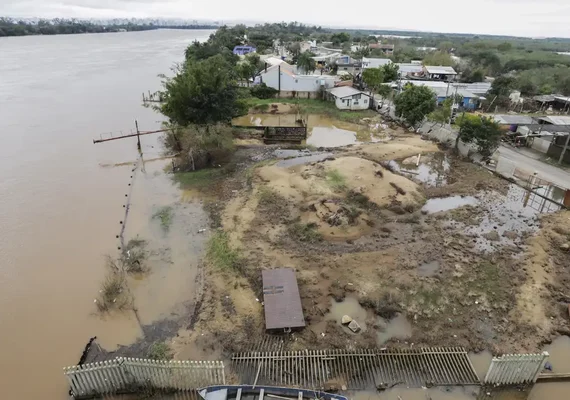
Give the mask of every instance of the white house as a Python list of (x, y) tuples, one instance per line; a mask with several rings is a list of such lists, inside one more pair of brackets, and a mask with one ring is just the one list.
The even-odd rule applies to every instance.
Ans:
[(330, 97), (334, 99), (336, 107), (343, 110), (363, 110), (369, 108), (370, 96), (367, 94), (361, 91), (348, 86), (343, 86), (341, 87), (336, 87), (328, 90)]
[(384, 58), (368, 58), (364, 57), (363, 59), (362, 57), (362, 69), (373, 68), (379, 68), (383, 66), (388, 64), (392, 64), (392, 60)]
[(284, 62), (277, 65), (272, 66), (261, 72), (256, 82), (259, 83), (264, 83), (269, 87), (271, 87), (279, 91), (279, 97), (290, 97), (315, 98), (319, 96), (322, 91), (333, 87), (338, 78), (333, 76), (316, 74), (314, 75), (298, 74), (295, 66)]

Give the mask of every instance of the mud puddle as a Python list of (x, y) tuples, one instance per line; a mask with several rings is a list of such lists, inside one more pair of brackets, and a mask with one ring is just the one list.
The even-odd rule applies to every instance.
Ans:
[(378, 320), (376, 326), (379, 331), (377, 334), (377, 344), (381, 345), (393, 339), (404, 340), (410, 338), (412, 335), (412, 327), (410, 323), (407, 319), (403, 314), (398, 314), (392, 319), (388, 321), (378, 317)]
[(437, 261), (433, 261), (425, 263), (424, 263), (418, 266), (417, 272), (419, 276), (425, 277), (429, 277), (433, 276), (439, 271), (440, 267), (440, 263)]
[(376, 331), (377, 339), (376, 341), (378, 345), (382, 345), (392, 339), (398, 339), (403, 340), (412, 336), (412, 328), (410, 323), (403, 314), (398, 314), (390, 320), (384, 319), (375, 315), (370, 311), (361, 306), (356, 298), (352, 297), (346, 297), (343, 301), (339, 302), (331, 300), (331, 306), (328, 314), (326, 315), (325, 320), (333, 320), (339, 325), (343, 327), (343, 330), (350, 334), (355, 335), (347, 326), (341, 323), (343, 316), (348, 316), (359, 324), (362, 332), (366, 332), (368, 330), (372, 330)]
[(420, 156), (418, 165), (418, 156), (414, 156), (401, 160), (392, 160), (387, 163), (389, 168), (395, 172), (399, 173), (411, 179), (430, 186), (443, 186), (447, 185), (447, 176), (451, 165), (447, 154), (443, 153), (433, 153)]
[(469, 358), (480, 381), (483, 381), (487, 373), (492, 361), (493, 356), (490, 351), (484, 351), (479, 353), (470, 353)]
[(478, 199), (472, 196), (452, 196), (448, 197), (438, 198), (429, 199), (426, 203), (422, 208), (422, 211), (428, 214), (431, 214), (439, 212), (452, 210), (461, 207), (469, 205), (475, 205), (479, 203)]
[[(379, 128), (375, 129), (370, 127), (342, 121), (322, 115), (311, 114), (301, 116), (307, 122), (307, 137), (306, 144), (318, 147), (338, 147), (362, 143), (377, 142), (384, 139), (381, 135), (376, 132)], [(266, 126), (280, 126), (284, 127), (293, 126), (300, 126), (300, 122), (296, 114), (250, 114), (233, 119), (232, 124), (239, 126), (249, 126), (253, 127)]]
[(337, 302), (331, 299), (331, 307), (329, 312), (325, 318), (327, 320), (335, 320), (339, 326), (340, 324), (346, 332), (353, 334), (353, 332), (341, 323), (343, 316), (347, 315), (357, 322), (361, 326), (362, 331), (366, 331), (367, 329), (366, 321), (371, 317), (368, 311), (361, 306), (356, 298), (350, 297), (346, 297), (343, 301)]

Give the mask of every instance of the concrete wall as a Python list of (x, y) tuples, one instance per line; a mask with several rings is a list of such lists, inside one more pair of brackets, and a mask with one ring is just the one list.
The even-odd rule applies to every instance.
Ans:
[[(557, 144), (552, 144), (549, 148), (547, 154), (550, 157), (556, 160), (558, 160), (564, 148), (564, 146), (556, 145)], [(566, 151), (563, 160), (564, 163), (570, 164), (570, 145), (567, 151), (566, 149)]]
[(551, 143), (551, 141), (536, 137), (535, 139), (534, 137), (533, 143), (531, 147), (536, 150), (546, 154), (548, 151), (550, 147)]
[[(438, 141), (442, 143), (447, 143), (454, 146), (458, 134), (454, 130), (443, 127), (439, 124), (434, 126), (434, 122), (425, 122), (419, 130), (422, 134), (430, 138)], [(465, 157), (473, 157), (477, 152), (477, 147), (471, 144), (466, 144), (460, 141), (458, 145), (458, 149), (460, 154)]]
[(303, 99), (307, 98), (308, 99), (318, 99), (322, 98), (320, 92), (304, 92), (286, 91), (282, 91), (276, 96), (279, 98), (299, 98)]

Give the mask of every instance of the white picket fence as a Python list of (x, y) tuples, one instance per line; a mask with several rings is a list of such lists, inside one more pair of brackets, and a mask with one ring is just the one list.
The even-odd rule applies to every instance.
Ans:
[(73, 395), (77, 397), (86, 397), (127, 392), (135, 392), (148, 389), (183, 391), (189, 391), (200, 387), (218, 384), (225, 384), (224, 364), (220, 361), (162, 361), (132, 358), (117, 358), (113, 360), (68, 367), (64, 368), (64, 373), (68, 379)]
[(497, 386), (503, 386), (535, 383), (539, 375), (544, 368), (545, 363), (549, 355), (547, 351), (540, 354), (510, 354), (499, 357), (494, 357), (485, 378), (485, 384)]

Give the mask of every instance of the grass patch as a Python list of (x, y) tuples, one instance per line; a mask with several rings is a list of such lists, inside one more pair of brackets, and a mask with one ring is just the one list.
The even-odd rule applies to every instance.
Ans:
[(303, 224), (303, 223), (298, 222), (289, 226), (288, 231), (291, 236), (297, 240), (302, 242), (313, 243), (318, 242), (322, 240), (322, 235), (318, 232), (316, 223)]
[(226, 173), (225, 169), (221, 168), (211, 168), (207, 169), (203, 169), (195, 171), (187, 172), (178, 172), (174, 174), (174, 178), (180, 185), (181, 189), (189, 189), (196, 188), (198, 189), (206, 187), (215, 183), (225, 175)]
[(332, 170), (327, 171), (326, 176), (326, 180), (333, 190), (338, 192), (346, 189), (346, 179), (338, 170), (334, 169)]
[(217, 231), (209, 240), (207, 248), (207, 257), (212, 264), (216, 267), (223, 270), (240, 270), (243, 264), (243, 260), (238, 250), (232, 248), (229, 242), (229, 237), (227, 233), (222, 231)]
[(95, 303), (97, 308), (101, 312), (107, 312), (113, 309), (125, 309), (129, 304), (129, 296), (126, 289), (126, 279), (124, 273), (111, 270), (106, 276), (101, 287), (100, 294)]
[(169, 345), (164, 342), (155, 342), (149, 346), (146, 356), (149, 359), (165, 361), (171, 360), (173, 357), (173, 351), (170, 349)]
[(347, 192), (346, 198), (347, 202), (363, 208), (368, 208), (370, 202), (369, 197), (361, 193), (356, 192), (352, 190), (351, 190)]
[(499, 265), (486, 261), (479, 263), (476, 269), (477, 273), (476, 272), (477, 277), (474, 283), (475, 287), (480, 291), (486, 294), (487, 298), (491, 304), (495, 304), (509, 300), (508, 299), (508, 294), (504, 283), (505, 275), (501, 271)]
[(274, 99), (276, 98), (267, 99), (249, 98), (247, 101), (249, 107), (254, 108), (266, 104), (268, 105), (274, 103), (292, 104), (297, 105), (299, 112), (303, 114), (315, 114), (326, 115), (332, 118), (348, 122), (357, 123), (363, 118), (370, 118), (377, 117), (379, 114), (372, 110), (350, 111), (342, 111), (337, 108), (333, 102), (326, 101), (315, 99)]
[(172, 207), (170, 206), (162, 206), (158, 211), (153, 214), (152, 218), (155, 219), (159, 219), (160, 221), (161, 226), (165, 232), (169, 232), (168, 231), (172, 223), (173, 211)]

